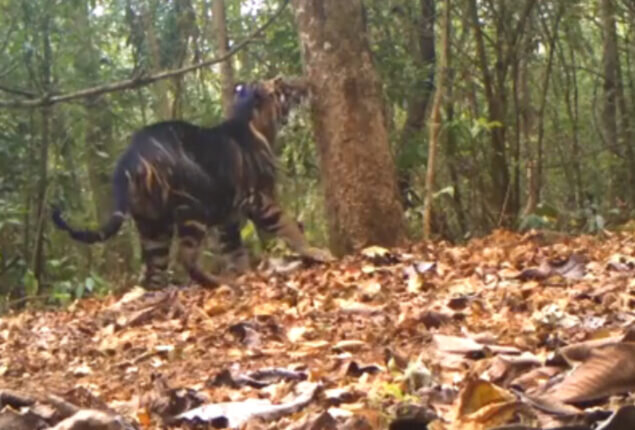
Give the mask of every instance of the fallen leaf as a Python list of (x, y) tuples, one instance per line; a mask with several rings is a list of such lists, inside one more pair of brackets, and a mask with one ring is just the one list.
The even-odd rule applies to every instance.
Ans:
[(258, 418), (265, 420), (273, 420), (297, 412), (309, 404), (314, 398), (320, 387), (320, 384), (311, 384), (307, 389), (292, 401), (281, 404), (272, 404), (270, 400), (262, 399), (248, 399), (241, 402), (235, 402), (211, 404), (204, 405), (181, 414), (175, 417), (175, 423), (201, 424), (209, 424), (216, 427), (220, 426), (234, 428), (239, 427), (251, 419)]

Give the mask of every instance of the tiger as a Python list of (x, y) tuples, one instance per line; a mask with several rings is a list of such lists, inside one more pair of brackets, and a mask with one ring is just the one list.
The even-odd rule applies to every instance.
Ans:
[(198, 126), (183, 120), (163, 121), (146, 126), (133, 133), (130, 144), (117, 161), (112, 178), (114, 209), (109, 218), (98, 230), (82, 230), (73, 228), (64, 219), (59, 207), (52, 207), (52, 221), (56, 227), (68, 233), (72, 239), (88, 244), (106, 241), (117, 233), (129, 214), (139, 235), (144, 269), (139, 282), (148, 289), (161, 289), (169, 282), (167, 274), (170, 249), (175, 232), (178, 247), (177, 258), (193, 282), (214, 288), (227, 280), (205, 271), (199, 263), (204, 238), (210, 228), (217, 228), (220, 252), (244, 271), (248, 255), (239, 232), (245, 219), (251, 220), (259, 231), (275, 235), (285, 241), (291, 249), (310, 261), (328, 262), (334, 259), (329, 250), (311, 246), (306, 239), (298, 223), (281, 208), (275, 197), (276, 159), (274, 153), (274, 145), (278, 129), (284, 125), (290, 112), (308, 96), (308, 84), (301, 78), (278, 77), (235, 85), (232, 114), (213, 127)]

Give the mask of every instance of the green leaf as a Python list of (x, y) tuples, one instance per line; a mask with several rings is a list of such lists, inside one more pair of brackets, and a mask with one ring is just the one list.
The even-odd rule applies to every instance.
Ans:
[(454, 194), (455, 190), (453, 186), (448, 186), (433, 194), (433, 198), (435, 199), (446, 194), (450, 196), (450, 197), (454, 197)]
[(34, 296), (38, 294), (39, 288), (39, 284), (33, 272), (29, 268), (25, 273), (22, 280), (27, 296)]

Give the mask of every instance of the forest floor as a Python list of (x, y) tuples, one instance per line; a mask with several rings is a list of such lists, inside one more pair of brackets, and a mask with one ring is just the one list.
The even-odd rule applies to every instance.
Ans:
[(629, 330), (635, 319), (635, 237), (622, 233), (575, 237), (536, 232), (524, 234), (499, 231), (461, 246), (438, 243), (414, 245), (408, 249), (390, 250), (374, 247), (331, 264), (301, 267), (299, 262), (273, 261), (268, 268), (240, 277), (237, 290), (225, 286), (214, 290), (192, 287), (147, 293), (137, 287), (122, 296), (81, 300), (60, 311), (23, 311), (0, 319), (0, 428), (109, 429), (139, 428), (358, 429), (423, 429), (560, 428), (593, 429), (602, 421), (605, 429), (635, 428), (635, 356), (635, 331)]

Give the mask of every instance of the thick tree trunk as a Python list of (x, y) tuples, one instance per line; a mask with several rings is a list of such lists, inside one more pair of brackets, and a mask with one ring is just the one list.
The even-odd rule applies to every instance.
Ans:
[[(226, 22), (225, 5), (224, 0), (213, 0), (212, 7), (212, 15), (216, 44), (216, 56), (223, 56), (227, 54), (228, 50), (228, 38)], [(234, 75), (231, 57), (220, 63), (221, 83), (221, 91), (223, 111), (226, 117), (230, 115), (232, 106), (234, 86)]]
[(404, 236), (403, 212), (398, 195), (394, 162), (388, 144), (388, 136), (383, 115), (380, 83), (374, 67), (367, 39), (362, 0), (293, 0), (308, 80), (312, 85), (312, 107), (316, 141), (321, 163), (321, 170), (325, 191), (331, 250), (340, 255), (370, 244), (390, 246), (400, 243)]

